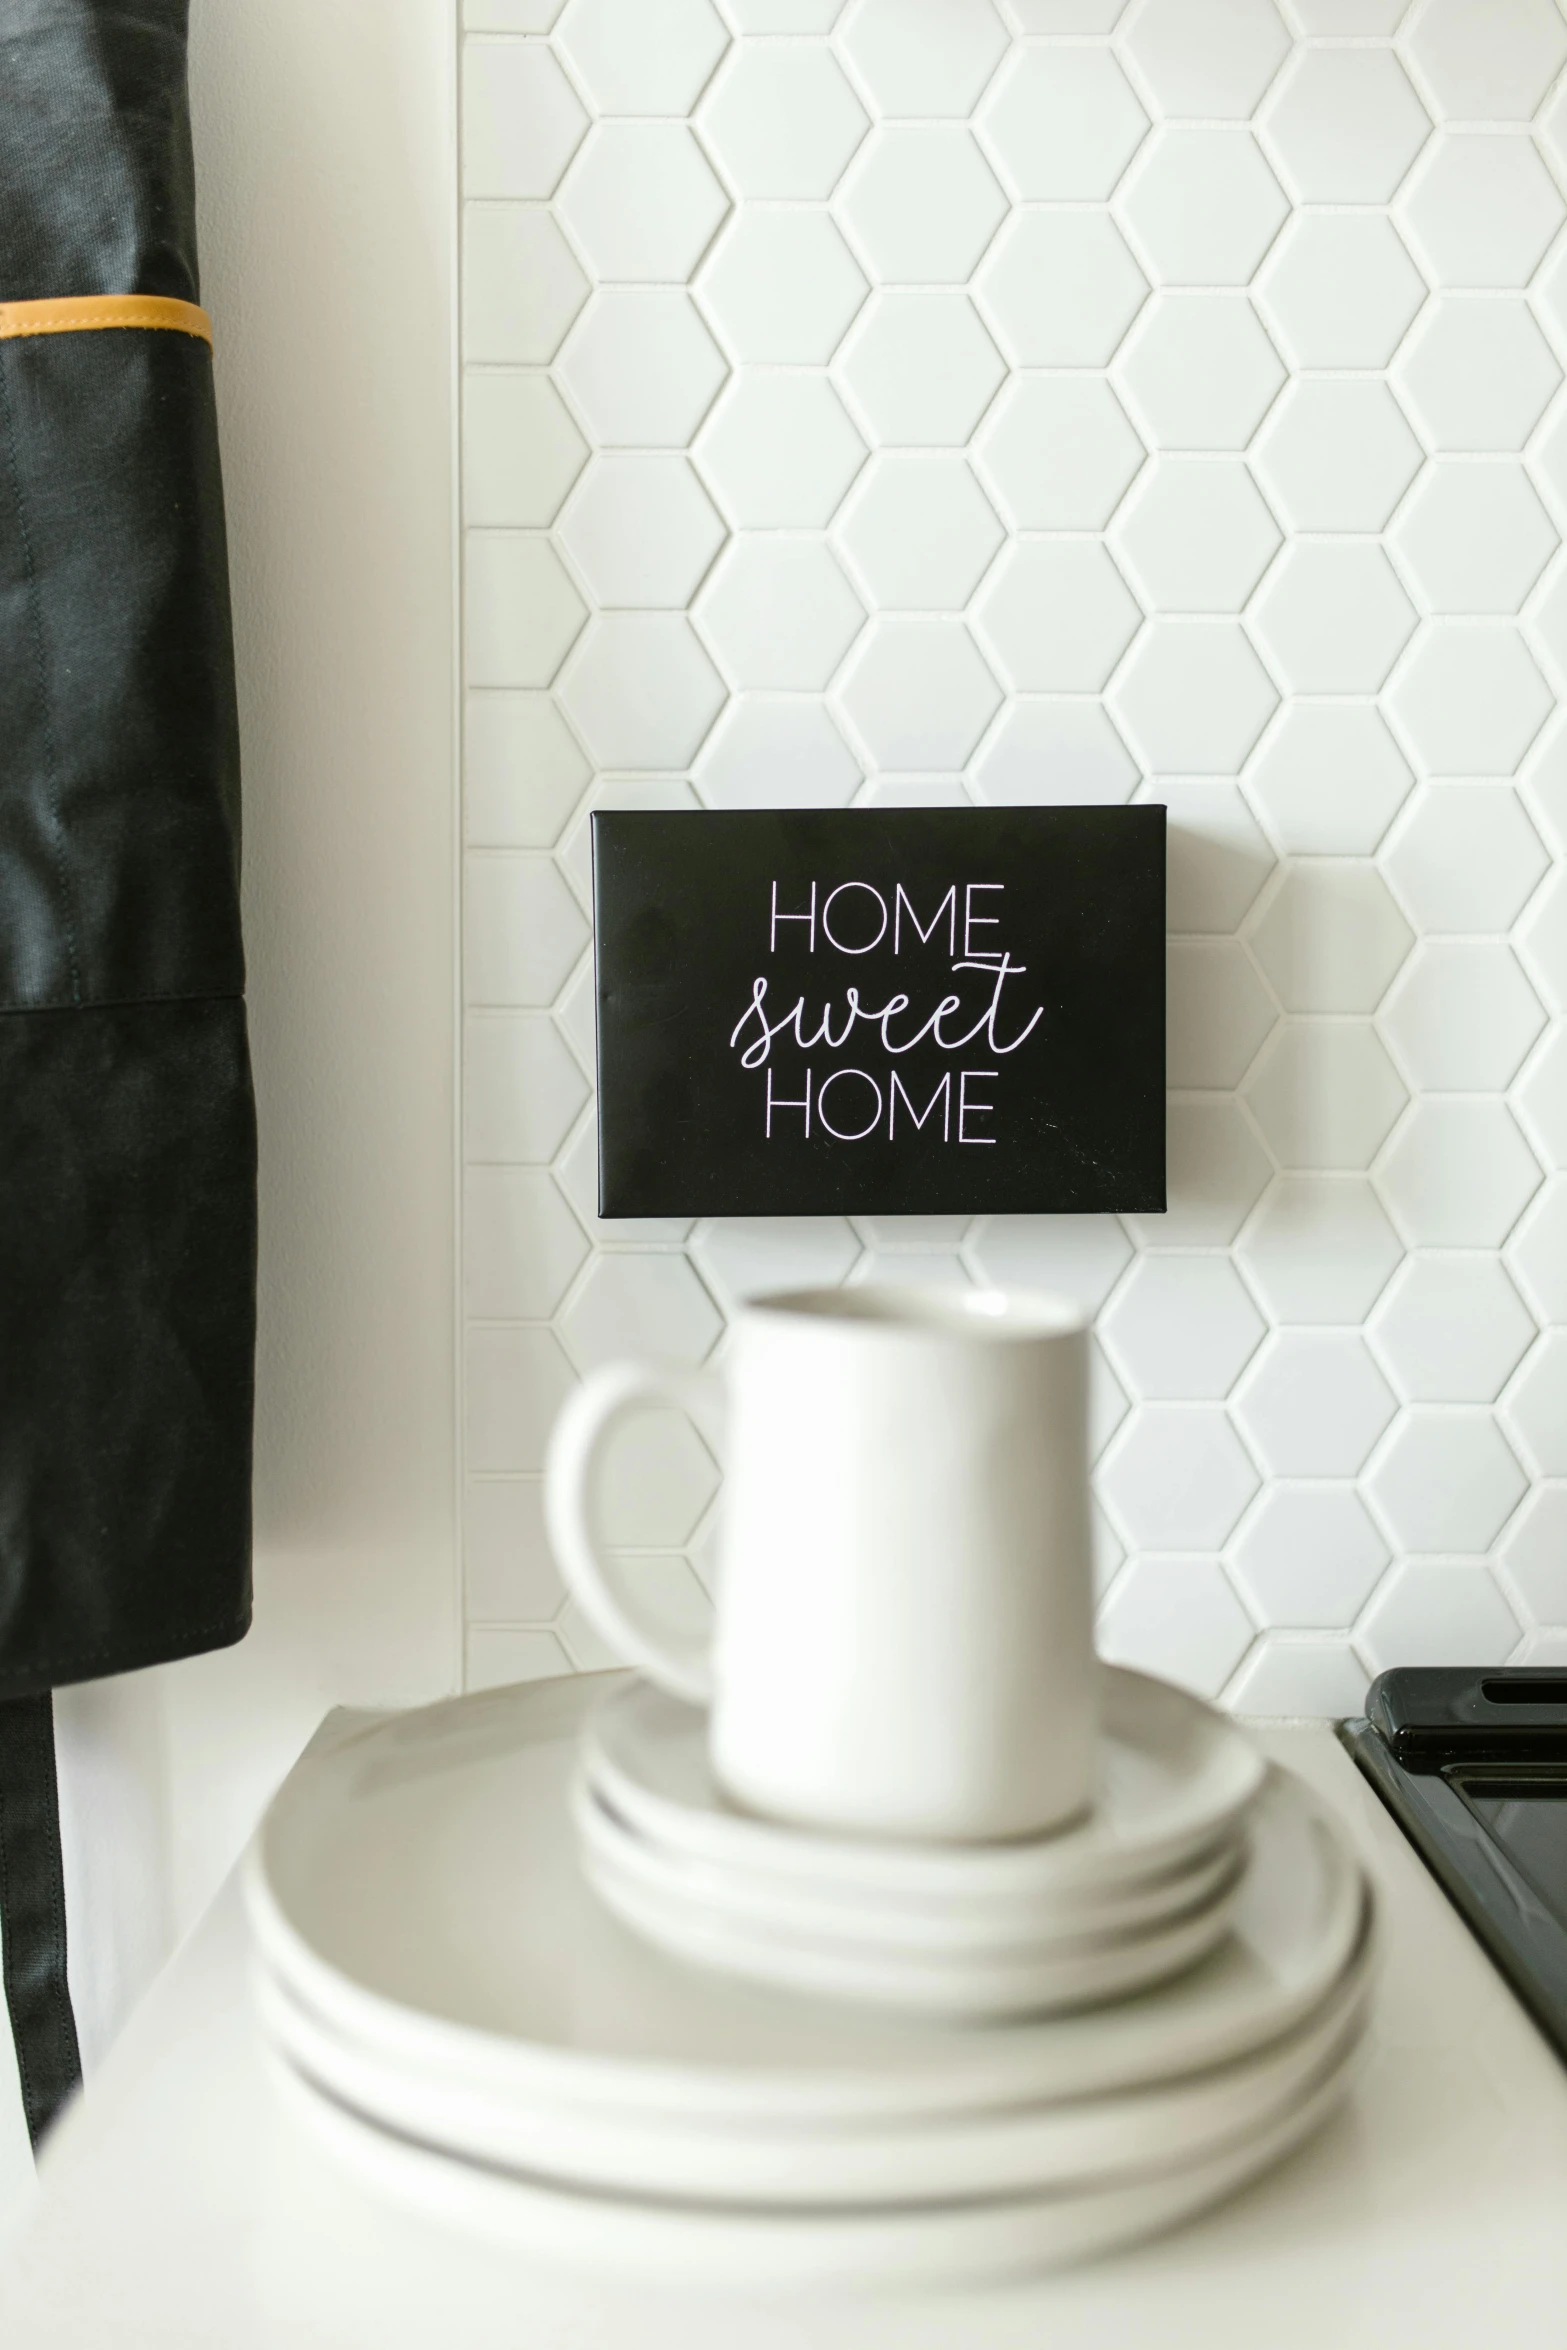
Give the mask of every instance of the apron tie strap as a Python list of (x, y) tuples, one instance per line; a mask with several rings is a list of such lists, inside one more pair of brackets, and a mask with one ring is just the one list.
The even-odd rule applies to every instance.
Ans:
[(65, 1904), (51, 1694), (0, 1700), (0, 1959), (29, 2135), (35, 2148), (79, 2084), (81, 2071), (75, 2019), (68, 1986)]

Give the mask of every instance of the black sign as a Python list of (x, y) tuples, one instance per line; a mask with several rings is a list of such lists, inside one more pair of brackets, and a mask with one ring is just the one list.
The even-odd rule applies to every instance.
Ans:
[(1007, 810), (595, 814), (592, 820), (597, 958), (600, 1212), (604, 1217), (1159, 1210), (1164, 1209), (1164, 808), (1092, 806)]

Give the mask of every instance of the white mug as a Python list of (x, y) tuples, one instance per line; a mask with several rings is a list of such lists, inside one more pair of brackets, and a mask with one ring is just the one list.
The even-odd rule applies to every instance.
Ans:
[[(740, 1314), (723, 1376), (617, 1363), (594, 1372), (561, 1411), (550, 1445), (544, 1498), (551, 1540), (570, 1589), (602, 1635), (653, 1681), (691, 1704), (710, 1707), (710, 1751), (717, 1780), (739, 1805), (804, 1825), (894, 1838), (980, 1840), (1048, 1834), (1089, 1806), (1096, 1724), (1087, 1450), (1087, 1342), (1083, 1316), (1063, 1301), (866, 1286), (759, 1299)], [(728, 1429), (712, 1647), (679, 1647), (639, 1617), (604, 1565), (597, 1524), (596, 1457), (608, 1431), (636, 1408), (665, 1403), (708, 1414), (716, 1391), (726, 1391)]]

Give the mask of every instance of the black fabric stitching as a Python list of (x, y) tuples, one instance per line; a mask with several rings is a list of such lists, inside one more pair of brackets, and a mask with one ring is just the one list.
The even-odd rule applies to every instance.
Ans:
[(59, 795), (59, 764), (48, 684), (40, 590), (16, 442), (14, 411), (8, 361), (0, 353), (0, 406), (3, 410), (8, 460), (24, 566), (45, 761), (45, 781), (51, 820), (53, 863), (65, 934), (73, 1004), (81, 1002), (77, 924), (68, 863), (65, 852), (65, 830)]
[(40, 999), (22, 1003), (0, 1004), (0, 1019), (56, 1014), (68, 1011), (106, 1011), (154, 1007), (161, 1005), (245, 1002), (244, 989), (224, 990), (197, 989), (125, 996), (78, 996), (69, 1002), (63, 999)]

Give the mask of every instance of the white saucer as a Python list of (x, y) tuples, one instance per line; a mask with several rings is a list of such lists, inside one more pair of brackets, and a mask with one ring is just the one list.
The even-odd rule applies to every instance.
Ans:
[(587, 1857), (692, 1914), (710, 1914), (748, 1927), (944, 1957), (958, 1954), (1034, 1956), (1069, 1945), (1146, 1930), (1196, 1910), (1221, 1894), (1242, 1864), (1242, 1838), (1233, 1832), (1172, 1872), (1100, 1890), (1064, 1890), (1045, 1899), (938, 1900), (854, 1884), (796, 1879), (701, 1858), (638, 1832), (580, 1778), (572, 1791), (573, 1817)]
[(793, 1931), (698, 1907), (665, 1886), (650, 1884), (604, 1853), (584, 1846), (586, 1875), (609, 1908), (637, 1934), (687, 1963), (814, 1998), (867, 2004), (888, 2013), (982, 2021), (1031, 2017), (1105, 2003), (1168, 1981), (1208, 1956), (1225, 1936), (1243, 1865), (1238, 1852), (1226, 1877), (1191, 1909), (1144, 1928), (1025, 1950), (931, 1951)]
[(1170, 1871), (1237, 1828), (1261, 1783), (1265, 1765), (1253, 1743), (1226, 1717), (1169, 1684), (1119, 1668), (1103, 1666), (1102, 1776), (1096, 1809), (1083, 1824), (1044, 1839), (976, 1845), (895, 1844), (816, 1833), (736, 1811), (717, 1788), (708, 1761), (706, 1716), (641, 1681), (630, 1681), (608, 1697), (583, 1734), (582, 1768), (588, 1786), (644, 1836), (697, 1858), (785, 1878), (917, 1894), (958, 1903), (991, 1896), (1046, 1902), (1054, 1895), (1110, 1888)]
[(1109, 2009), (981, 2030), (915, 2024), (766, 1993), (665, 1960), (611, 1919), (584, 1879), (566, 1800), (583, 1719), (606, 1685), (596, 1677), (545, 1682), (458, 1699), (362, 1729), (301, 1759), (270, 1807), (246, 1864), (249, 1916), (266, 1969), (327, 2026), (394, 2065), (414, 2065), (541, 2113), (563, 2113), (613, 2132), (630, 2117), (698, 2118), (753, 2128), (865, 2129), (891, 2120), (1031, 2105), (1157, 2084), (1250, 2056), (1309, 2018), (1344, 1976), (1363, 1933), (1362, 1875), (1332, 1823), (1296, 1781), (1274, 1773), (1256, 1807), (1252, 1855), (1225, 1942), (1204, 1964), (1164, 1988)]
[(1369, 1999), (1371, 1940), (1312, 2018), (1252, 2057), (1155, 2087), (1086, 2100), (890, 2122), (864, 2130), (714, 2126), (704, 2118), (623, 2116), (611, 2130), (600, 2119), (522, 2103), (418, 2064), (397, 2064), (324, 2023), (270, 1975), (262, 1975), (256, 1989), (268, 2037), (299, 2073), (337, 2102), (382, 2128), (463, 2160), (571, 2186), (636, 2197), (656, 2186), (662, 2197), (744, 2207), (814, 2208), (974, 2198), (1075, 2187), (1198, 2157), (1280, 2112), (1291, 2095), (1307, 2096), (1322, 2072), (1362, 2030)]
[(283, 2095), (313, 2133), (375, 2193), (537, 2261), (629, 2270), (655, 2277), (758, 2289), (892, 2286), (909, 2291), (1038, 2271), (1099, 2255), (1171, 2227), (1216, 2203), (1277, 2163), (1328, 2119), (1352, 2085), (1359, 2043), (1332, 2059), (1307, 2094), (1288, 2096), (1274, 2114), (1224, 2145), (1145, 2175), (1083, 2189), (866, 2209), (756, 2211), (574, 2191), (562, 2185), (466, 2163), (376, 2127), (310, 2084), (281, 2058), (275, 2065)]

